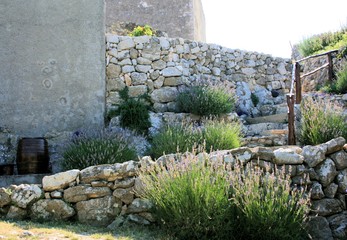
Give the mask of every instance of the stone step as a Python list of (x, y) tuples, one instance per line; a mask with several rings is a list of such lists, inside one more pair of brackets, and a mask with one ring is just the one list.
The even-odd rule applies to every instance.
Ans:
[(242, 130), (245, 136), (266, 136), (273, 135), (273, 132), (270, 131), (272, 131), (277, 132), (275, 131), (276, 129), (278, 133), (280, 129), (281, 130), (287, 130), (288, 128), (288, 124), (271, 122), (267, 122), (263, 123), (259, 123), (247, 125), (243, 125), (243, 129)]
[(260, 136), (246, 137), (242, 139), (242, 146), (253, 147), (265, 147), (278, 146), (282, 146), (287, 145), (287, 135), (272, 135), (270, 136)]
[(287, 108), (288, 110), (287, 103), (279, 103), (281, 104), (270, 105), (272, 104), (267, 105), (267, 104), (260, 106), (259, 105), (259, 110), (260, 116), (266, 116), (270, 115), (283, 113), (287, 113)]
[(286, 123), (288, 120), (288, 114), (286, 113), (279, 113), (281, 114), (277, 114), (271, 115), (258, 117), (252, 118), (246, 118), (246, 122), (249, 124), (253, 124), (266, 123), (270, 122), (275, 123)]

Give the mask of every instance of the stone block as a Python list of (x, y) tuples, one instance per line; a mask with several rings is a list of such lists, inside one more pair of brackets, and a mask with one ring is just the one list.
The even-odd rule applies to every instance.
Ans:
[(77, 216), (79, 222), (89, 224), (93, 226), (107, 226), (112, 223), (112, 222), (121, 211), (121, 203), (117, 202), (117, 200), (112, 196), (107, 196), (103, 198), (93, 199), (86, 201), (79, 202), (76, 204)]
[(62, 200), (52, 199), (43, 199), (45, 200), (40, 200), (33, 204), (30, 215), (32, 219), (37, 220), (46, 220), (50, 221), (55, 220), (65, 220), (75, 215), (75, 210), (68, 204)]
[(42, 180), (43, 190), (48, 191), (52, 191), (66, 188), (67, 187), (73, 182), (77, 180), (80, 171), (77, 169), (73, 170), (71, 170), (64, 172), (59, 173), (49, 176), (45, 176)]

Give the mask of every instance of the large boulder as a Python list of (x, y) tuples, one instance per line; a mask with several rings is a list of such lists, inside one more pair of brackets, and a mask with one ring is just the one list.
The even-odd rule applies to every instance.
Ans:
[(136, 175), (136, 170), (137, 172), (138, 167), (137, 163), (134, 161), (128, 161), (128, 162), (112, 164), (110, 165), (108, 164), (104, 165), (92, 166), (82, 170), (80, 173), (80, 181), (83, 183), (90, 183), (97, 180), (114, 181), (118, 179), (121, 179), (131, 177)]
[(316, 166), (315, 171), (317, 173), (319, 180), (320, 183), (325, 187), (329, 185), (334, 179), (338, 172), (336, 170), (335, 164), (332, 160), (328, 158), (323, 162)]
[(329, 154), (342, 150), (344, 145), (346, 142), (346, 141), (343, 137), (339, 137), (334, 139), (333, 139), (321, 145), (327, 146), (326, 147), (327, 149), (326, 154)]
[(146, 199), (144, 199), (136, 198), (129, 206), (127, 209), (127, 214), (136, 213), (147, 212), (151, 211), (150, 210), (153, 206), (152, 202)]
[(314, 182), (311, 189), (311, 199), (317, 200), (321, 199), (325, 196), (323, 191), (322, 186), (320, 183), (316, 182)]
[(1, 208), (11, 203), (11, 197), (8, 191), (5, 190), (7, 189), (1, 188), (0, 189), (0, 208)]
[(30, 214), (32, 219), (49, 220), (64, 220), (69, 218), (75, 215), (75, 210), (68, 204), (62, 200), (54, 199), (42, 199), (32, 205), (31, 210), (31, 214)]
[(15, 206), (11, 206), (6, 216), (6, 219), (21, 220), (26, 219), (28, 216), (28, 211), (29, 210), (25, 209)]
[(180, 69), (177, 67), (168, 67), (162, 70), (162, 75), (165, 77), (169, 77), (182, 76), (183, 74), (182, 69)]
[(337, 170), (341, 170), (347, 168), (347, 154), (346, 152), (342, 150), (330, 155), (329, 157), (334, 161), (336, 166)]
[(347, 188), (347, 169), (340, 171), (337, 176), (336, 179), (338, 185), (338, 189), (339, 193), (346, 194)]
[(330, 199), (324, 198), (326, 199), (316, 200), (312, 201), (312, 205), (311, 208), (312, 212), (319, 215), (320, 216), (328, 216), (333, 215), (339, 213), (343, 211), (343, 203), (338, 199)]
[(12, 193), (11, 198), (12, 202), (17, 206), (21, 208), (25, 208), (29, 205), (37, 201), (42, 198), (44, 194), (40, 187), (36, 185), (21, 184), (21, 185), (15, 187)]
[(338, 185), (334, 183), (331, 183), (330, 185), (325, 188), (324, 189), (324, 193), (325, 197), (330, 198), (334, 198), (336, 194), (338, 189)]
[(114, 186), (113, 189), (122, 188), (129, 188), (133, 186), (134, 186), (135, 182), (135, 178), (130, 178), (122, 180), (117, 180), (114, 182)]
[(46, 191), (52, 191), (66, 188), (67, 187), (72, 183), (76, 181), (79, 175), (79, 172), (81, 172), (77, 169), (73, 170), (71, 170), (64, 172), (58, 173), (54, 175), (49, 176), (45, 176), (42, 180), (43, 189)]
[(253, 153), (252, 159), (259, 160), (263, 160), (273, 162), (273, 160), (275, 157), (273, 149), (266, 147), (254, 147), (256, 148), (252, 148), (251, 150)]
[(151, 94), (151, 99), (153, 103), (165, 103), (175, 101), (178, 94), (178, 91), (176, 87), (163, 87), (159, 89), (155, 89)]
[(330, 227), (332, 231), (333, 237), (337, 238), (338, 239), (347, 239), (347, 213), (345, 210), (343, 213), (334, 215), (329, 217), (328, 217), (327, 221), (328, 220)]
[(112, 223), (112, 222), (121, 211), (122, 203), (119, 201), (117, 202), (116, 198), (112, 196), (107, 196), (102, 198), (92, 199), (91, 200), (78, 202), (76, 205), (77, 215), (79, 222), (89, 224), (95, 226), (107, 226)]
[(304, 157), (305, 162), (307, 163), (309, 167), (314, 167), (316, 166), (323, 161), (324, 161), (326, 152), (328, 148), (321, 145), (316, 146), (312, 146), (308, 145), (303, 147), (303, 151), (302, 154)]
[(128, 49), (135, 47), (135, 43), (132, 38), (125, 38), (125, 39), (119, 42), (118, 46), (118, 50), (120, 51)]
[(118, 188), (113, 192), (113, 196), (114, 196), (118, 199), (119, 199), (126, 204), (131, 204), (134, 199), (134, 194), (132, 188), (122, 189), (124, 188)]
[(303, 156), (296, 153), (295, 149), (289, 149), (291, 148), (283, 149), (285, 148), (281, 148), (274, 151), (275, 158), (274, 160), (275, 164), (280, 165), (288, 164), (292, 165), (301, 164), (304, 162), (304, 158)]
[(305, 228), (308, 232), (311, 237), (311, 239), (320, 240), (333, 240), (333, 238), (331, 230), (329, 226), (329, 223), (325, 217), (319, 216), (313, 216), (315, 217), (310, 217), (310, 218)]

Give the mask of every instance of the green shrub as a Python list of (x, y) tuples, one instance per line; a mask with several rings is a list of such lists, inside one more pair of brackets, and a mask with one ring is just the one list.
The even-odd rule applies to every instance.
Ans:
[(342, 70), (337, 73), (336, 90), (337, 92), (342, 94), (347, 93), (347, 64)]
[(303, 226), (308, 210), (309, 198), (305, 198), (304, 192), (298, 190), (290, 185), (289, 176), (285, 176), (284, 172), (278, 170), (271, 174), (252, 166), (246, 170), (238, 164), (232, 166), (224, 163), (219, 159), (212, 161), (191, 157), (187, 157), (178, 162), (169, 162), (163, 167), (152, 166), (141, 169), (140, 178), (145, 185), (143, 196), (154, 203), (153, 210), (161, 227), (179, 239), (267, 239), (286, 239), (306, 239), (307, 235)]
[(142, 36), (146, 35), (148, 36), (152, 36), (154, 35), (154, 31), (153, 30), (150, 26), (146, 24), (147, 25), (142, 26), (138, 26), (133, 29), (133, 31), (128, 35), (134, 37), (138, 36)]
[(149, 127), (151, 127), (149, 111), (149, 106), (144, 102), (148, 95), (143, 95), (137, 98), (130, 98), (128, 94), (128, 87), (126, 87), (120, 92), (120, 96), (123, 100), (119, 107), (118, 111), (120, 118), (120, 126), (128, 128), (142, 134), (148, 134)]
[(233, 95), (228, 92), (226, 88), (219, 87), (215, 86), (192, 86), (184, 91), (180, 92), (177, 98), (178, 109), (179, 108), (181, 112), (192, 113), (201, 116), (218, 116), (222, 114), (229, 113), (233, 110), (235, 102)]
[(239, 124), (235, 122), (229, 123), (223, 121), (219, 122), (215, 121), (208, 121), (205, 125), (202, 131), (202, 138), (205, 142), (205, 148), (212, 151), (216, 150), (220, 150), (233, 149), (241, 146), (241, 129)]
[(317, 36), (312, 36), (314, 37), (307, 38), (300, 42), (298, 46), (299, 51), (302, 56), (304, 57), (312, 55), (317, 52), (323, 49), (321, 38), (320, 38)]
[(194, 130), (192, 126), (182, 125), (175, 125), (167, 126), (163, 127), (160, 132), (153, 136), (151, 147), (151, 154), (153, 158), (158, 158), (164, 154), (176, 153), (181, 152), (192, 151), (194, 147), (198, 144), (202, 142), (200, 130)]
[(285, 174), (285, 167), (280, 170), (276, 169), (271, 173), (260, 169), (260, 168), (250, 164), (244, 169), (241, 165), (237, 164), (234, 168), (231, 178), (232, 190), (231, 202), (236, 205), (240, 212), (238, 216), (239, 220), (240, 226), (237, 232), (238, 235), (236, 239), (272, 240), (279, 239), (285, 240), (298, 239), (309, 239), (303, 225), (309, 212), (309, 196), (305, 193), (304, 189), (299, 190), (291, 185), (290, 176)]
[(62, 167), (64, 170), (75, 169), (83, 169), (90, 166), (105, 164), (110, 164), (119, 163), (131, 160), (137, 159), (135, 148), (131, 148), (129, 143), (124, 138), (103, 132), (100, 131), (99, 133), (90, 133), (88, 136), (86, 133), (80, 132), (73, 138), (73, 141), (65, 146), (63, 153)]
[(231, 239), (233, 235), (229, 233), (234, 229), (230, 226), (234, 218), (230, 212), (232, 209), (228, 202), (229, 190), (229, 182), (223, 164), (212, 164), (208, 165), (203, 161), (199, 161), (195, 158), (187, 158), (177, 164), (170, 162), (164, 168), (150, 169), (144, 169), (140, 176), (143, 182), (145, 187), (143, 196), (154, 203), (154, 212), (159, 224), (163, 229), (172, 234), (179, 239)]
[(239, 147), (241, 140), (240, 126), (237, 122), (227, 123), (223, 121), (219, 122), (210, 120), (201, 127), (194, 127), (191, 125), (178, 125), (166, 126), (157, 134), (153, 136), (151, 150), (152, 157), (157, 158), (165, 154), (166, 154), (190, 151), (197, 148), (201, 149), (204, 148), (209, 151), (231, 149)]
[(301, 122), (299, 139), (302, 145), (315, 145), (323, 143), (328, 141), (334, 138), (341, 136), (345, 138), (347, 137), (347, 127), (345, 118), (342, 114), (342, 108), (336, 105), (331, 102), (322, 100), (315, 100), (312, 98), (307, 98), (302, 101), (301, 106)]
[(251, 100), (254, 106), (256, 107), (258, 105), (259, 101), (259, 99), (257, 95), (253, 93), (251, 93)]
[(345, 46), (347, 46), (347, 29), (341, 29), (340, 31), (334, 32), (329, 32), (317, 35), (311, 36), (313, 37), (306, 38), (298, 44), (298, 49), (299, 51), (304, 57), (335, 49), (339, 49)]

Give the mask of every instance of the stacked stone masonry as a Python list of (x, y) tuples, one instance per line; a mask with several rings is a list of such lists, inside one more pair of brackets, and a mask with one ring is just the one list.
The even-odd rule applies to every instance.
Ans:
[(245, 101), (250, 102), (250, 93), (256, 93), (262, 103), (266, 101), (275, 105), (276, 99), (271, 97), (271, 90), (277, 91), (282, 95), (290, 89), (291, 73), (291, 64), (289, 59), (275, 58), (269, 55), (225, 48), (214, 44), (209, 44), (176, 38), (153, 37), (145, 36), (131, 38), (130, 37), (107, 34), (106, 39), (107, 61), (106, 65), (107, 83), (107, 107), (109, 111), (121, 102), (118, 92), (128, 85), (131, 98), (146, 93), (150, 95), (154, 110), (158, 112), (173, 112), (178, 111), (174, 100), (180, 90), (197, 82), (224, 83), (236, 91), (241, 106), (246, 105)]
[[(108, 226), (112, 228), (131, 222), (147, 225), (155, 221), (150, 212), (152, 205), (148, 200), (141, 198), (142, 186), (141, 182), (137, 175), (137, 170), (142, 166), (152, 164), (161, 164), (171, 159), (179, 160), (180, 156), (172, 154), (161, 157), (155, 162), (148, 157), (144, 157), (139, 161), (131, 161), (120, 164), (94, 166), (81, 170), (72, 170), (44, 177), (41, 185), (26, 185), (12, 186), (0, 189), (0, 214), (8, 219), (23, 219), (30, 218), (34, 220), (64, 220), (74, 218), (83, 223), (99, 226)], [(345, 139), (341, 137), (316, 146), (306, 146), (302, 148), (296, 146), (280, 147), (269, 147), (241, 148), (210, 153), (208, 156), (211, 161), (221, 157), (227, 163), (233, 164), (237, 160), (245, 164), (250, 162), (261, 167), (270, 170), (276, 168), (285, 168), (286, 173), (290, 175), (293, 184), (307, 186), (311, 193), (311, 212), (307, 228), (313, 239), (347, 239), (347, 213), (346, 206), (347, 172), (347, 145)]]

